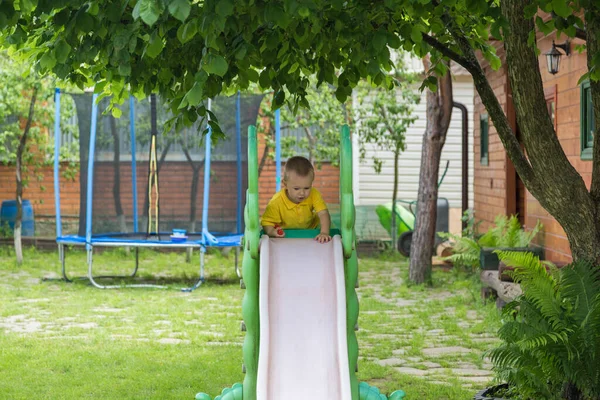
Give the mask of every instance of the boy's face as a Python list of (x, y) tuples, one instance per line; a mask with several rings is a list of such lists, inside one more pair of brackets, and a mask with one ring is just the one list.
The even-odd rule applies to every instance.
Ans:
[(293, 202), (297, 204), (301, 203), (305, 199), (309, 196), (314, 178), (314, 174), (312, 172), (305, 176), (301, 176), (293, 171), (289, 171), (286, 175), (283, 182), (286, 188), (287, 194), (289, 199)]

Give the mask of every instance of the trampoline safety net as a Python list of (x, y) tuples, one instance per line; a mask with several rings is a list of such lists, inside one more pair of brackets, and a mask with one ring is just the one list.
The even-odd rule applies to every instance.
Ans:
[[(121, 106), (122, 116), (118, 119), (104, 112), (108, 100), (103, 99), (98, 106), (95, 144), (90, 142), (90, 131), (92, 123), (92, 94), (71, 94), (76, 106), (77, 121), (80, 134), (80, 208), (78, 236), (86, 236), (86, 213), (88, 201), (92, 202), (92, 235), (123, 234), (145, 237), (148, 230), (148, 217), (154, 218), (153, 195), (148, 180), (152, 117), (150, 99), (140, 101), (132, 100)], [(164, 123), (170, 116), (157, 98), (157, 120), (156, 165), (158, 172), (158, 227), (160, 232), (169, 232), (173, 229), (186, 229), (189, 233), (201, 231), (204, 198), (205, 154), (205, 138), (202, 134), (204, 127), (195, 126), (179, 131), (162, 132)], [(243, 209), (247, 184), (247, 127), (256, 122), (262, 95), (240, 95), (238, 111), (238, 96), (215, 98), (211, 107), (227, 137), (211, 147), (208, 222), (209, 231), (215, 233), (243, 233)], [(88, 200), (88, 162), (91, 144), (94, 151), (92, 195)], [(239, 127), (241, 149), (237, 141)], [(237, 161), (241, 160), (241, 172)]]

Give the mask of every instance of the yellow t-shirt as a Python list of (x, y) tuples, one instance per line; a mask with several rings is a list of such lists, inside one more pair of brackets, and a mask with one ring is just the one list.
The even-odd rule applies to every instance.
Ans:
[(320, 222), (317, 214), (322, 211), (328, 209), (318, 190), (312, 187), (309, 196), (299, 204), (292, 202), (288, 197), (285, 188), (274, 195), (268, 204), (261, 220), (261, 226), (273, 226), (277, 225), (284, 229), (313, 229), (318, 227)]

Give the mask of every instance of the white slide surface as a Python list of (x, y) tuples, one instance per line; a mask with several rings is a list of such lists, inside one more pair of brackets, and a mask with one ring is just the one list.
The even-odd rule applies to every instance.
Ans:
[(341, 238), (335, 235), (330, 243), (322, 244), (310, 239), (275, 239), (264, 236), (261, 240), (259, 301), (260, 319), (260, 344), (257, 379), (257, 400), (315, 400), (326, 399), (351, 400), (347, 344), (345, 287), (343, 257)]

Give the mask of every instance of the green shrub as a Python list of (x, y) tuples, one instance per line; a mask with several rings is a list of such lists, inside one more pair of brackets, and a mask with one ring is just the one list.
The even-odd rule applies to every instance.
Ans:
[[(530, 231), (523, 230), (518, 218), (514, 215), (509, 218), (504, 215), (500, 215), (495, 218), (495, 224), (482, 236), (478, 236), (474, 225), (468, 225), (461, 236), (450, 233), (437, 233), (442, 237), (448, 239), (453, 242), (452, 254), (442, 259), (452, 262), (456, 266), (460, 266), (473, 269), (479, 268), (480, 252), (482, 247), (498, 247), (502, 248), (519, 247), (528, 247), (533, 239), (538, 233), (542, 229), (543, 225), (538, 221), (535, 227)], [(474, 224), (473, 220), (470, 216), (466, 215), (462, 218), (466, 218)]]
[(575, 262), (559, 270), (549, 263), (541, 261), (531, 253), (501, 251), (498, 256), (506, 264), (514, 267), (513, 279), (521, 285), (523, 294), (503, 308), (503, 324), (497, 335), (504, 343), (489, 352), (497, 377), (509, 384), (513, 393), (524, 399), (600, 399), (600, 269), (585, 262)]

